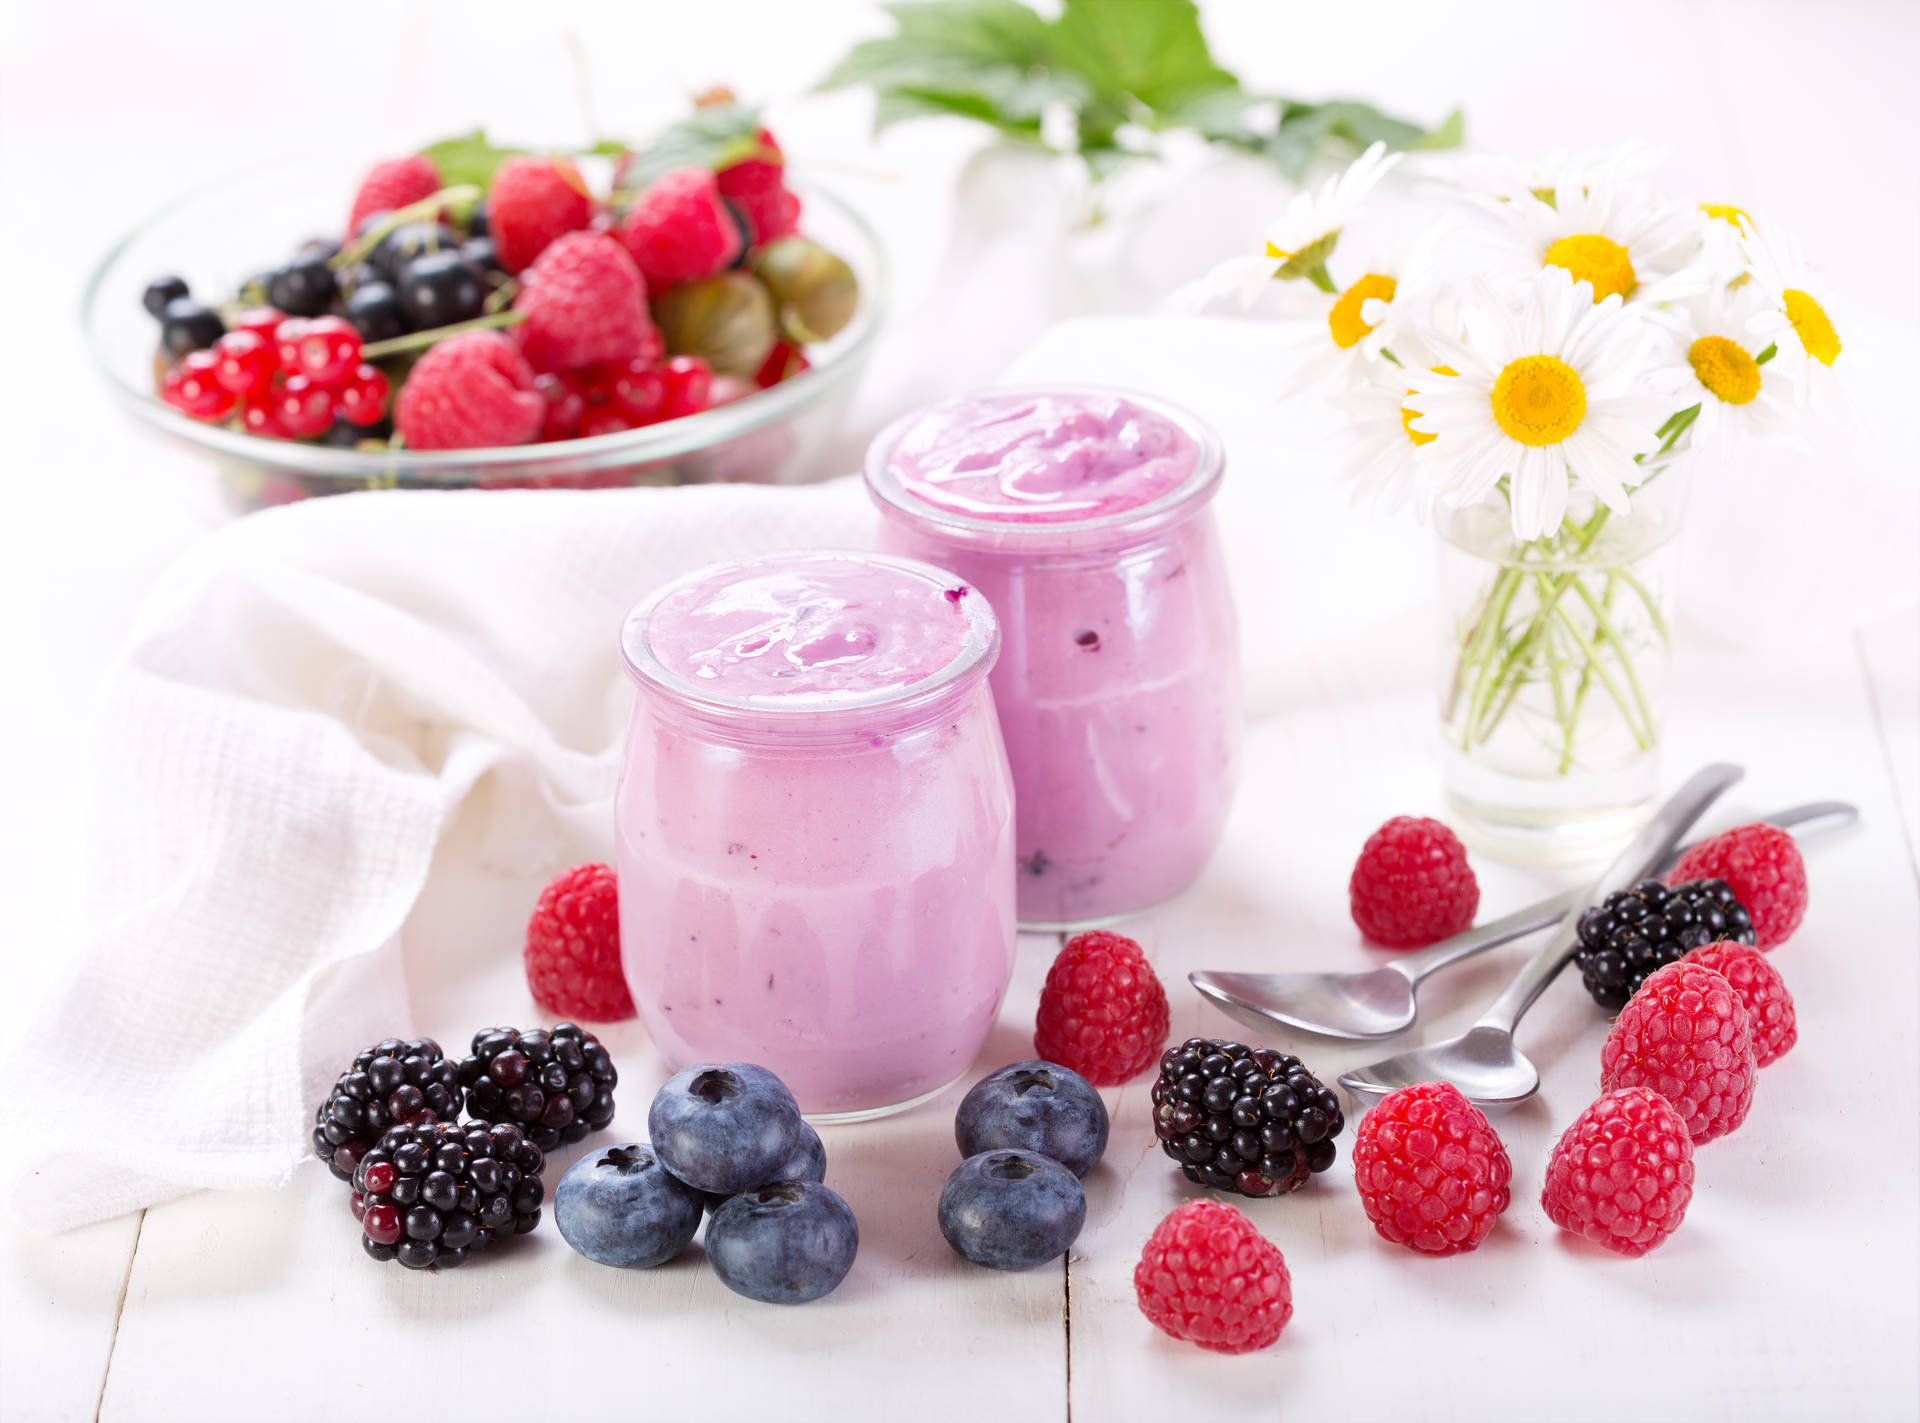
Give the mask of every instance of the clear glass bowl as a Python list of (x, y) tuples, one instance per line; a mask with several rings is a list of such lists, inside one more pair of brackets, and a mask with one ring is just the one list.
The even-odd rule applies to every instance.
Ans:
[(364, 164), (312, 159), (274, 164), (190, 193), (158, 213), (107, 252), (85, 289), (82, 320), (93, 359), (117, 397), (137, 416), (210, 456), (225, 504), (239, 513), (309, 497), (368, 489), (591, 488), (714, 482), (794, 483), (829, 472), (814, 469), (818, 453), (843, 419), (882, 318), (886, 272), (877, 234), (851, 206), (814, 184), (795, 182), (804, 204), (801, 232), (849, 262), (859, 279), (862, 299), (852, 322), (831, 340), (808, 348), (811, 370), (723, 407), (659, 424), (592, 438), (479, 451), (371, 452), (262, 438), (193, 420), (164, 404), (155, 393), (158, 327), (140, 303), (144, 288), (156, 275), (179, 274), (197, 295), (233, 292), (252, 275), (287, 257), (307, 237), (337, 232)]

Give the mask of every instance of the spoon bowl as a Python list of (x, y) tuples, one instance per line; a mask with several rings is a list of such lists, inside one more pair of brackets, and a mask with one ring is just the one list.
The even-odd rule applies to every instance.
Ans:
[(1416, 1048), (1341, 1075), (1338, 1082), (1353, 1095), (1363, 1112), (1389, 1093), (1419, 1083), (1447, 1080), (1484, 1112), (1504, 1111), (1526, 1101), (1539, 1090), (1539, 1073), (1529, 1059), (1516, 1048), (1510, 1031), (1478, 1024), (1463, 1035), (1447, 1041)]
[(1368, 972), (1267, 974), (1200, 971), (1189, 975), (1190, 982), (1206, 998), (1237, 1021), (1264, 1033), (1276, 1023), (1306, 1031), (1360, 1040), (1386, 1039), (1403, 1031), (1415, 1020), (1414, 980), (1391, 964)]

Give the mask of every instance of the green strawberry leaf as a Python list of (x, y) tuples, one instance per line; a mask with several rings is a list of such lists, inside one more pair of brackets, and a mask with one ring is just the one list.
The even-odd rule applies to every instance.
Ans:
[(490, 184), (497, 169), (507, 158), (523, 154), (528, 150), (496, 146), (490, 142), (484, 129), (475, 129), (470, 133), (441, 140), (420, 150), (420, 154), (434, 162), (440, 174), (443, 187), (472, 185), (484, 188)]
[(640, 149), (625, 171), (620, 184), (625, 191), (642, 191), (665, 172), (684, 167), (722, 168), (760, 153), (758, 109), (737, 105), (721, 105), (698, 109), (661, 133), (653, 142)]

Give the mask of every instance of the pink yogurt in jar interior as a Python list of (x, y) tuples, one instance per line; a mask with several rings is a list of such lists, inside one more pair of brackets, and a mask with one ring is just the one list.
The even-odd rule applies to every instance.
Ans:
[(941, 1088), (964, 1071), (992, 1025), (1011, 972), (1014, 937), (1011, 781), (986, 682), (999, 634), (986, 600), (938, 570), (875, 554), (801, 553), (703, 569), (662, 590), (628, 617), (622, 651), (638, 686), (615, 810), (623, 958), (635, 1005), (673, 1069), (705, 1061), (756, 1061), (783, 1077), (809, 1115), (858, 1118), (903, 1106)]
[(1076, 927), (1135, 912), (1185, 889), (1199, 875), (1222, 833), (1239, 769), (1240, 679), (1235, 610), (1209, 502), (1223, 472), (1219, 442), (1195, 416), (1151, 397), (1095, 388), (1015, 389), (954, 400), (899, 421), (877, 439), (866, 461), (868, 486), (884, 514), (882, 546), (952, 570), (987, 596), (999, 616), (1005, 645), (990, 680), (1015, 782), (1019, 918), (1028, 927)]

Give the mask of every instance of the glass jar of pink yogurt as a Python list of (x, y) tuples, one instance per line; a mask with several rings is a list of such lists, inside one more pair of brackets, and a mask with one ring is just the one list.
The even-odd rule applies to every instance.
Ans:
[(1028, 928), (1075, 928), (1136, 912), (1183, 890), (1197, 878), (1221, 836), (1238, 774), (1241, 718), (1237, 621), (1210, 502), (1225, 463), (1218, 438), (1195, 416), (1155, 397), (1089, 386), (995, 390), (938, 405), (897, 422), (879, 435), (866, 457), (866, 481), (883, 514), (882, 546), (947, 568), (985, 595), (999, 616), (1005, 646), (990, 680), (1015, 782), (1019, 920)]
[(623, 966), (639, 1013), (671, 1069), (706, 1061), (754, 1061), (779, 1074), (814, 1118), (852, 1119), (904, 1108), (938, 1091), (964, 1072), (992, 1026), (1012, 971), (1015, 937), (1012, 787), (986, 680), (1000, 642), (988, 602), (934, 567), (872, 553), (808, 552), (704, 568), (666, 586), (636, 608), (622, 629), (622, 655), (637, 687), (615, 808)]

